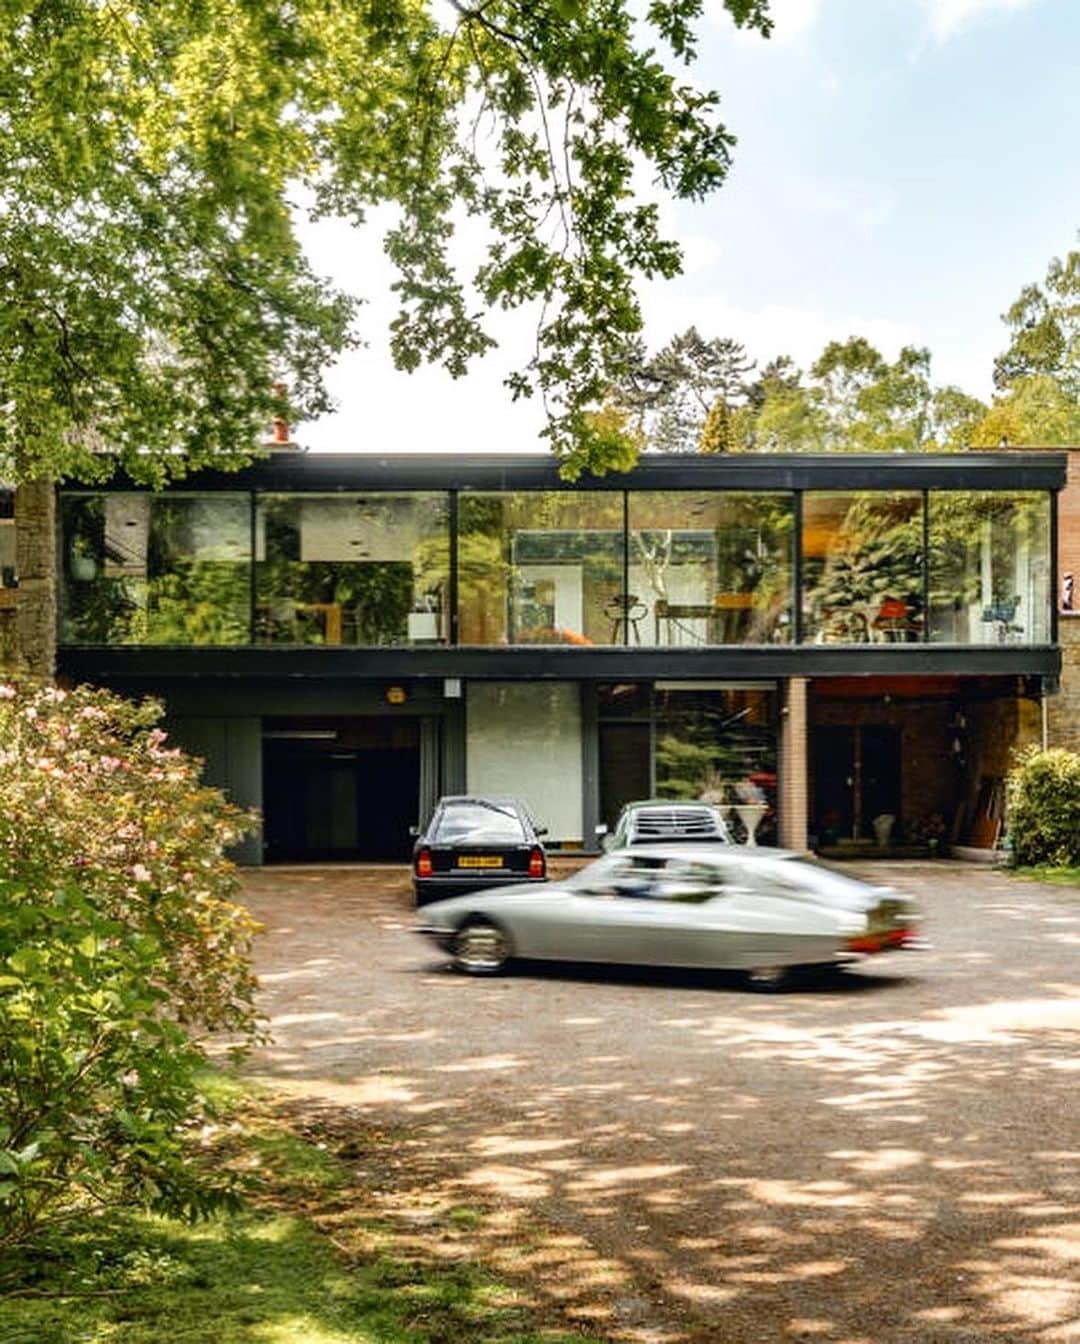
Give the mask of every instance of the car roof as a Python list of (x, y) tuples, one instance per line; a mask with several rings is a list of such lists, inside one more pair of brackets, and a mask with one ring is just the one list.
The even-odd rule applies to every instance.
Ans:
[(498, 794), (473, 793), (458, 795), (443, 795), (437, 801), (437, 806), (451, 804), (477, 802), (524, 807), (522, 800), (515, 796)]
[(652, 843), (611, 851), (607, 858), (621, 857), (635, 860), (652, 856), (661, 858), (699, 859), (703, 861), (729, 863), (735, 862), (758, 863), (770, 860), (786, 860), (803, 859), (807, 857), (793, 851), (763, 846), (700, 844), (684, 841), (668, 843)]
[(715, 805), (698, 799), (691, 799), (687, 800), (674, 798), (655, 798), (628, 802), (623, 807), (623, 811), (638, 810), (649, 808), (660, 808), (669, 809), (673, 807), (686, 808), (698, 808), (711, 811), (718, 811)]

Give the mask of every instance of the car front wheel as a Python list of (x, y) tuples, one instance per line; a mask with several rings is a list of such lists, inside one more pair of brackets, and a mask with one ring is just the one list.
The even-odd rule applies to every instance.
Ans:
[(795, 976), (795, 968), (787, 965), (763, 965), (749, 969), (746, 973), (746, 982), (750, 990), (761, 993), (774, 993), (783, 991), (793, 983)]
[(474, 920), (458, 930), (453, 939), (451, 950), (455, 967), (468, 975), (494, 975), (503, 970), (511, 956), (509, 941), (501, 929), (488, 921)]

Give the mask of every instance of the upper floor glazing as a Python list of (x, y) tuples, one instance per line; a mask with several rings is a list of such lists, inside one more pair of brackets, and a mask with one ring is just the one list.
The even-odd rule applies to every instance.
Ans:
[(1044, 645), (1051, 641), (1052, 492), (1044, 489), (511, 489), (483, 490), (275, 491), (271, 490), (71, 491), (61, 494), (61, 642), (65, 645), (475, 647), (547, 644), (673, 648), (808, 644)]

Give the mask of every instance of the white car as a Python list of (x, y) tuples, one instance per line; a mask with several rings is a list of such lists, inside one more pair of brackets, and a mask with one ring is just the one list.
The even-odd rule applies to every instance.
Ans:
[(755, 987), (770, 988), (782, 984), (794, 968), (842, 964), (891, 950), (919, 946), (916, 911), (909, 898), (802, 859), (781, 850), (684, 844), (641, 846), (608, 854), (566, 880), (531, 889), (507, 887), (441, 900), (425, 908), (418, 930), (450, 954), (457, 968), (471, 974), (494, 974), (514, 958), (743, 970)]

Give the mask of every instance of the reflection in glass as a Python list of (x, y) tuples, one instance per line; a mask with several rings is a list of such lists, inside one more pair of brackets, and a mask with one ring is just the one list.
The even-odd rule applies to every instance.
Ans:
[(460, 643), (477, 645), (554, 643), (581, 645), (623, 643), (624, 622), (635, 619), (623, 609), (623, 515), (621, 494), (597, 492), (540, 492), (462, 495), (459, 505), (458, 569)]
[(1046, 492), (934, 492), (930, 494), (929, 531), (929, 571), (930, 639), (935, 642), (991, 644), (1038, 644), (1050, 642), (1050, 500)]
[(632, 641), (665, 646), (784, 643), (791, 639), (793, 499), (789, 493), (631, 492), (629, 496), (629, 613)]
[(923, 500), (921, 492), (864, 492), (807, 492), (803, 498), (802, 565), (803, 641), (817, 643), (880, 643), (920, 641), (923, 627), (922, 594)]
[(255, 636), (259, 643), (385, 646), (444, 644), (449, 638), (448, 547), (448, 507), (445, 493), (357, 495), (268, 495), (259, 497), (256, 518), (256, 577)]
[(61, 638), (70, 644), (231, 645), (248, 642), (250, 630), (250, 517), (248, 496), (234, 493), (149, 495), (145, 493), (66, 495), (61, 499), (62, 572), (61, 585)]
[(655, 796), (706, 800), (720, 805), (737, 834), (743, 824), (738, 819), (738, 806), (763, 809), (754, 820), (759, 844), (775, 842), (777, 773), (776, 693), (773, 688), (747, 685), (710, 688), (667, 686), (661, 683), (656, 686), (654, 717), (655, 747)]

